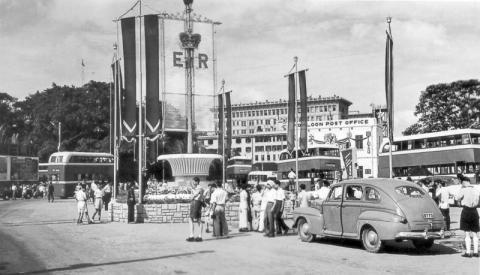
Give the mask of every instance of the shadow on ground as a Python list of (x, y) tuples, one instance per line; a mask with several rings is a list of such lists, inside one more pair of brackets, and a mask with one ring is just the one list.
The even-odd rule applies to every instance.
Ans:
[(183, 253), (167, 255), (162, 256), (145, 258), (128, 260), (119, 261), (115, 261), (103, 263), (84, 263), (72, 265), (64, 267), (48, 269), (39, 270), (22, 273), (25, 274), (37, 274), (53, 272), (58, 272), (76, 270), (87, 268), (113, 265), (140, 262), (148, 261), (165, 259), (170, 258), (185, 257), (200, 254), (214, 253), (214, 250), (202, 250), (202, 251)]

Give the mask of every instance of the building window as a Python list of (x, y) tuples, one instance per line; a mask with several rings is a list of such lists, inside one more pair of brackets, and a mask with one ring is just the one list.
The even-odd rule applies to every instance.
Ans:
[(261, 155), (261, 161), (264, 161), (265, 160), (265, 156), (263, 155)]
[(251, 153), (251, 147), (246, 147), (246, 153)]
[(240, 144), (241, 142), (241, 138), (237, 138), (236, 141), (237, 144)]
[(246, 134), (246, 130), (241, 130), (241, 134)]
[(255, 161), (258, 161), (258, 155), (255, 155)]
[(246, 126), (246, 121), (242, 121), (241, 124), (241, 126)]
[(336, 105), (331, 106), (333, 107), (333, 111), (336, 111)]
[(251, 143), (251, 138), (246, 138), (246, 143)]
[(363, 135), (356, 135), (355, 138), (355, 145), (357, 149), (363, 149)]
[(324, 108), (324, 112), (327, 112), (327, 106), (325, 104)]
[(267, 161), (270, 161), (270, 155), (267, 155)]
[(251, 111), (248, 111), (248, 117), (251, 117), (252, 115)]
[(213, 144), (213, 140), (208, 140), (208, 144), (211, 145)]

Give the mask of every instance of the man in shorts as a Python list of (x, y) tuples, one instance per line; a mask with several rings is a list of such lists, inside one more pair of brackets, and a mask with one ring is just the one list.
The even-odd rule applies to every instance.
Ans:
[(92, 222), (89, 217), (86, 203), (87, 199), (86, 195), (82, 187), (78, 188), (77, 186), (77, 189), (75, 193), (75, 197), (77, 201), (77, 205), (78, 215), (77, 224), (79, 224), (83, 223), (83, 216), (86, 215), (88, 223), (92, 223)]
[[(186, 240), (190, 242), (196, 241), (199, 242), (203, 241), (202, 236), (202, 231), (203, 229), (201, 217), (202, 215), (202, 209), (204, 201), (204, 191), (200, 184), (200, 180), (197, 176), (193, 180), (193, 195), (192, 200), (190, 204), (190, 217), (189, 221), (190, 235)], [(199, 228), (199, 233), (198, 237), (194, 237), (194, 223), (197, 223)]]
[(472, 258), (471, 249), (471, 238), (473, 238), (473, 257), (479, 257), (478, 250), (478, 232), (480, 231), (479, 224), (479, 216), (477, 210), (479, 204), (480, 194), (477, 189), (471, 186), (469, 178), (463, 177), (462, 180), (462, 187), (457, 195), (456, 200), (460, 201), (463, 208), (461, 213), (460, 222), (460, 230), (465, 231), (465, 253), (460, 256), (465, 257)]

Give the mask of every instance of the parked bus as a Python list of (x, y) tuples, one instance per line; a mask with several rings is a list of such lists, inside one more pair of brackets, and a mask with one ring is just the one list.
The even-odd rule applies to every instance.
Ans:
[(232, 182), (236, 184), (238, 184), (242, 182), (247, 182), (248, 173), (252, 170), (252, 162), (251, 158), (238, 156), (235, 156), (230, 158), (227, 162), (226, 171), (226, 177), (227, 181)]
[(265, 185), (268, 179), (276, 179), (277, 177), (277, 172), (275, 171), (251, 171), (248, 175), (248, 184), (253, 185), (262, 184), (260, 185)]
[(38, 166), (38, 174), (39, 182), (47, 182), (48, 180), (48, 163), (39, 163)]
[(105, 153), (85, 152), (56, 152), (50, 156), (48, 164), (48, 176), (54, 185), (55, 196), (64, 197), (71, 197), (74, 193), (75, 185), (79, 182), (85, 180), (89, 182), (93, 180), (100, 180), (111, 181), (113, 178), (114, 169), (113, 162), (114, 162), (112, 154)]
[[(423, 177), (440, 175), (445, 176), (456, 176), (456, 174), (461, 173), (471, 179), (472, 183), (478, 183), (480, 164), (480, 130), (470, 129), (460, 129), (454, 130), (400, 137), (394, 139), (392, 150), (392, 154), (393, 172), (395, 177), (418, 179)], [(385, 142), (381, 147), (381, 152), (379, 155), (379, 177), (389, 177), (389, 143)]]
[[(21, 192), (19, 187), (23, 185), (30, 186), (38, 184), (38, 161), (39, 161), (37, 157), (18, 156), (4, 155), (0, 155), (0, 197), (6, 198), (10, 198), (14, 195), (11, 191), (12, 184), (17, 185), (17, 192)], [(17, 196), (20, 194), (16, 194)]]
[[(299, 185), (303, 183), (306, 185), (306, 190), (312, 190), (311, 181), (312, 178), (320, 178), (323, 174), (324, 179), (332, 182), (336, 177), (337, 172), (341, 170), (341, 162), (339, 149), (337, 145), (323, 144), (308, 145), (310, 146), (304, 153), (300, 150), (294, 150), (291, 153), (287, 150), (282, 151), (279, 158), (277, 176), (281, 183), (285, 186), (289, 183), (288, 175), (292, 168), (298, 179)], [(298, 171), (296, 171), (296, 155), (298, 152)], [(295, 190), (297, 186), (288, 186), (288, 190)]]

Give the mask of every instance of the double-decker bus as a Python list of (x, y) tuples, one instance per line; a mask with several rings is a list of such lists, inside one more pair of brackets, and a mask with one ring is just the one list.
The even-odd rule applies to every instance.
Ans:
[[(30, 186), (38, 183), (38, 165), (39, 159), (36, 157), (20, 156), (4, 155), (0, 155), (0, 196), (5, 198), (15, 195), (11, 193), (11, 188), (14, 183), (18, 188), (23, 185)], [(19, 188), (16, 190), (20, 190)]]
[[(320, 178), (322, 174), (325, 180), (332, 181), (334, 180), (338, 171), (341, 171), (341, 163), (339, 147), (337, 145), (323, 144), (315, 144), (313, 145), (309, 145), (308, 149), (304, 151), (297, 149), (291, 152), (291, 153), (287, 150), (282, 151), (277, 163), (278, 167), (277, 177), (284, 186), (289, 183), (288, 175), (293, 168), (294, 173), (296, 169), (297, 153), (298, 155), (298, 171), (295, 172), (298, 179), (298, 184), (305, 184), (307, 190), (312, 190), (313, 186), (311, 186), (311, 178)], [(298, 188), (295, 186), (288, 186), (288, 189), (292, 190)]]
[[(392, 150), (392, 156), (393, 172), (395, 177), (418, 179), (423, 177), (440, 175), (445, 176), (456, 176), (456, 174), (461, 173), (471, 179), (472, 183), (478, 182), (478, 172), (480, 168), (480, 130), (472, 129), (458, 129), (453, 130), (399, 137), (394, 139)], [(381, 147), (381, 152), (379, 155), (379, 177), (389, 177), (389, 143), (385, 142)]]
[(79, 182), (84, 180), (88, 181), (95, 180), (104, 180), (108, 181), (113, 179), (114, 168), (113, 163), (114, 162), (113, 155), (108, 153), (84, 152), (56, 152), (50, 156), (48, 164), (48, 177), (52, 182), (54, 184), (55, 196), (64, 197), (71, 197), (74, 193), (75, 185)]
[(247, 182), (248, 173), (252, 170), (252, 162), (251, 158), (247, 157), (239, 156), (235, 156), (228, 159), (226, 169), (226, 177), (227, 181), (232, 182), (239, 184), (243, 182)]
[(252, 170), (248, 175), (248, 183), (251, 185), (256, 185), (258, 184), (265, 185), (268, 179), (276, 179), (277, 177), (277, 172), (278, 166), (276, 162), (257, 162), (252, 165)]

